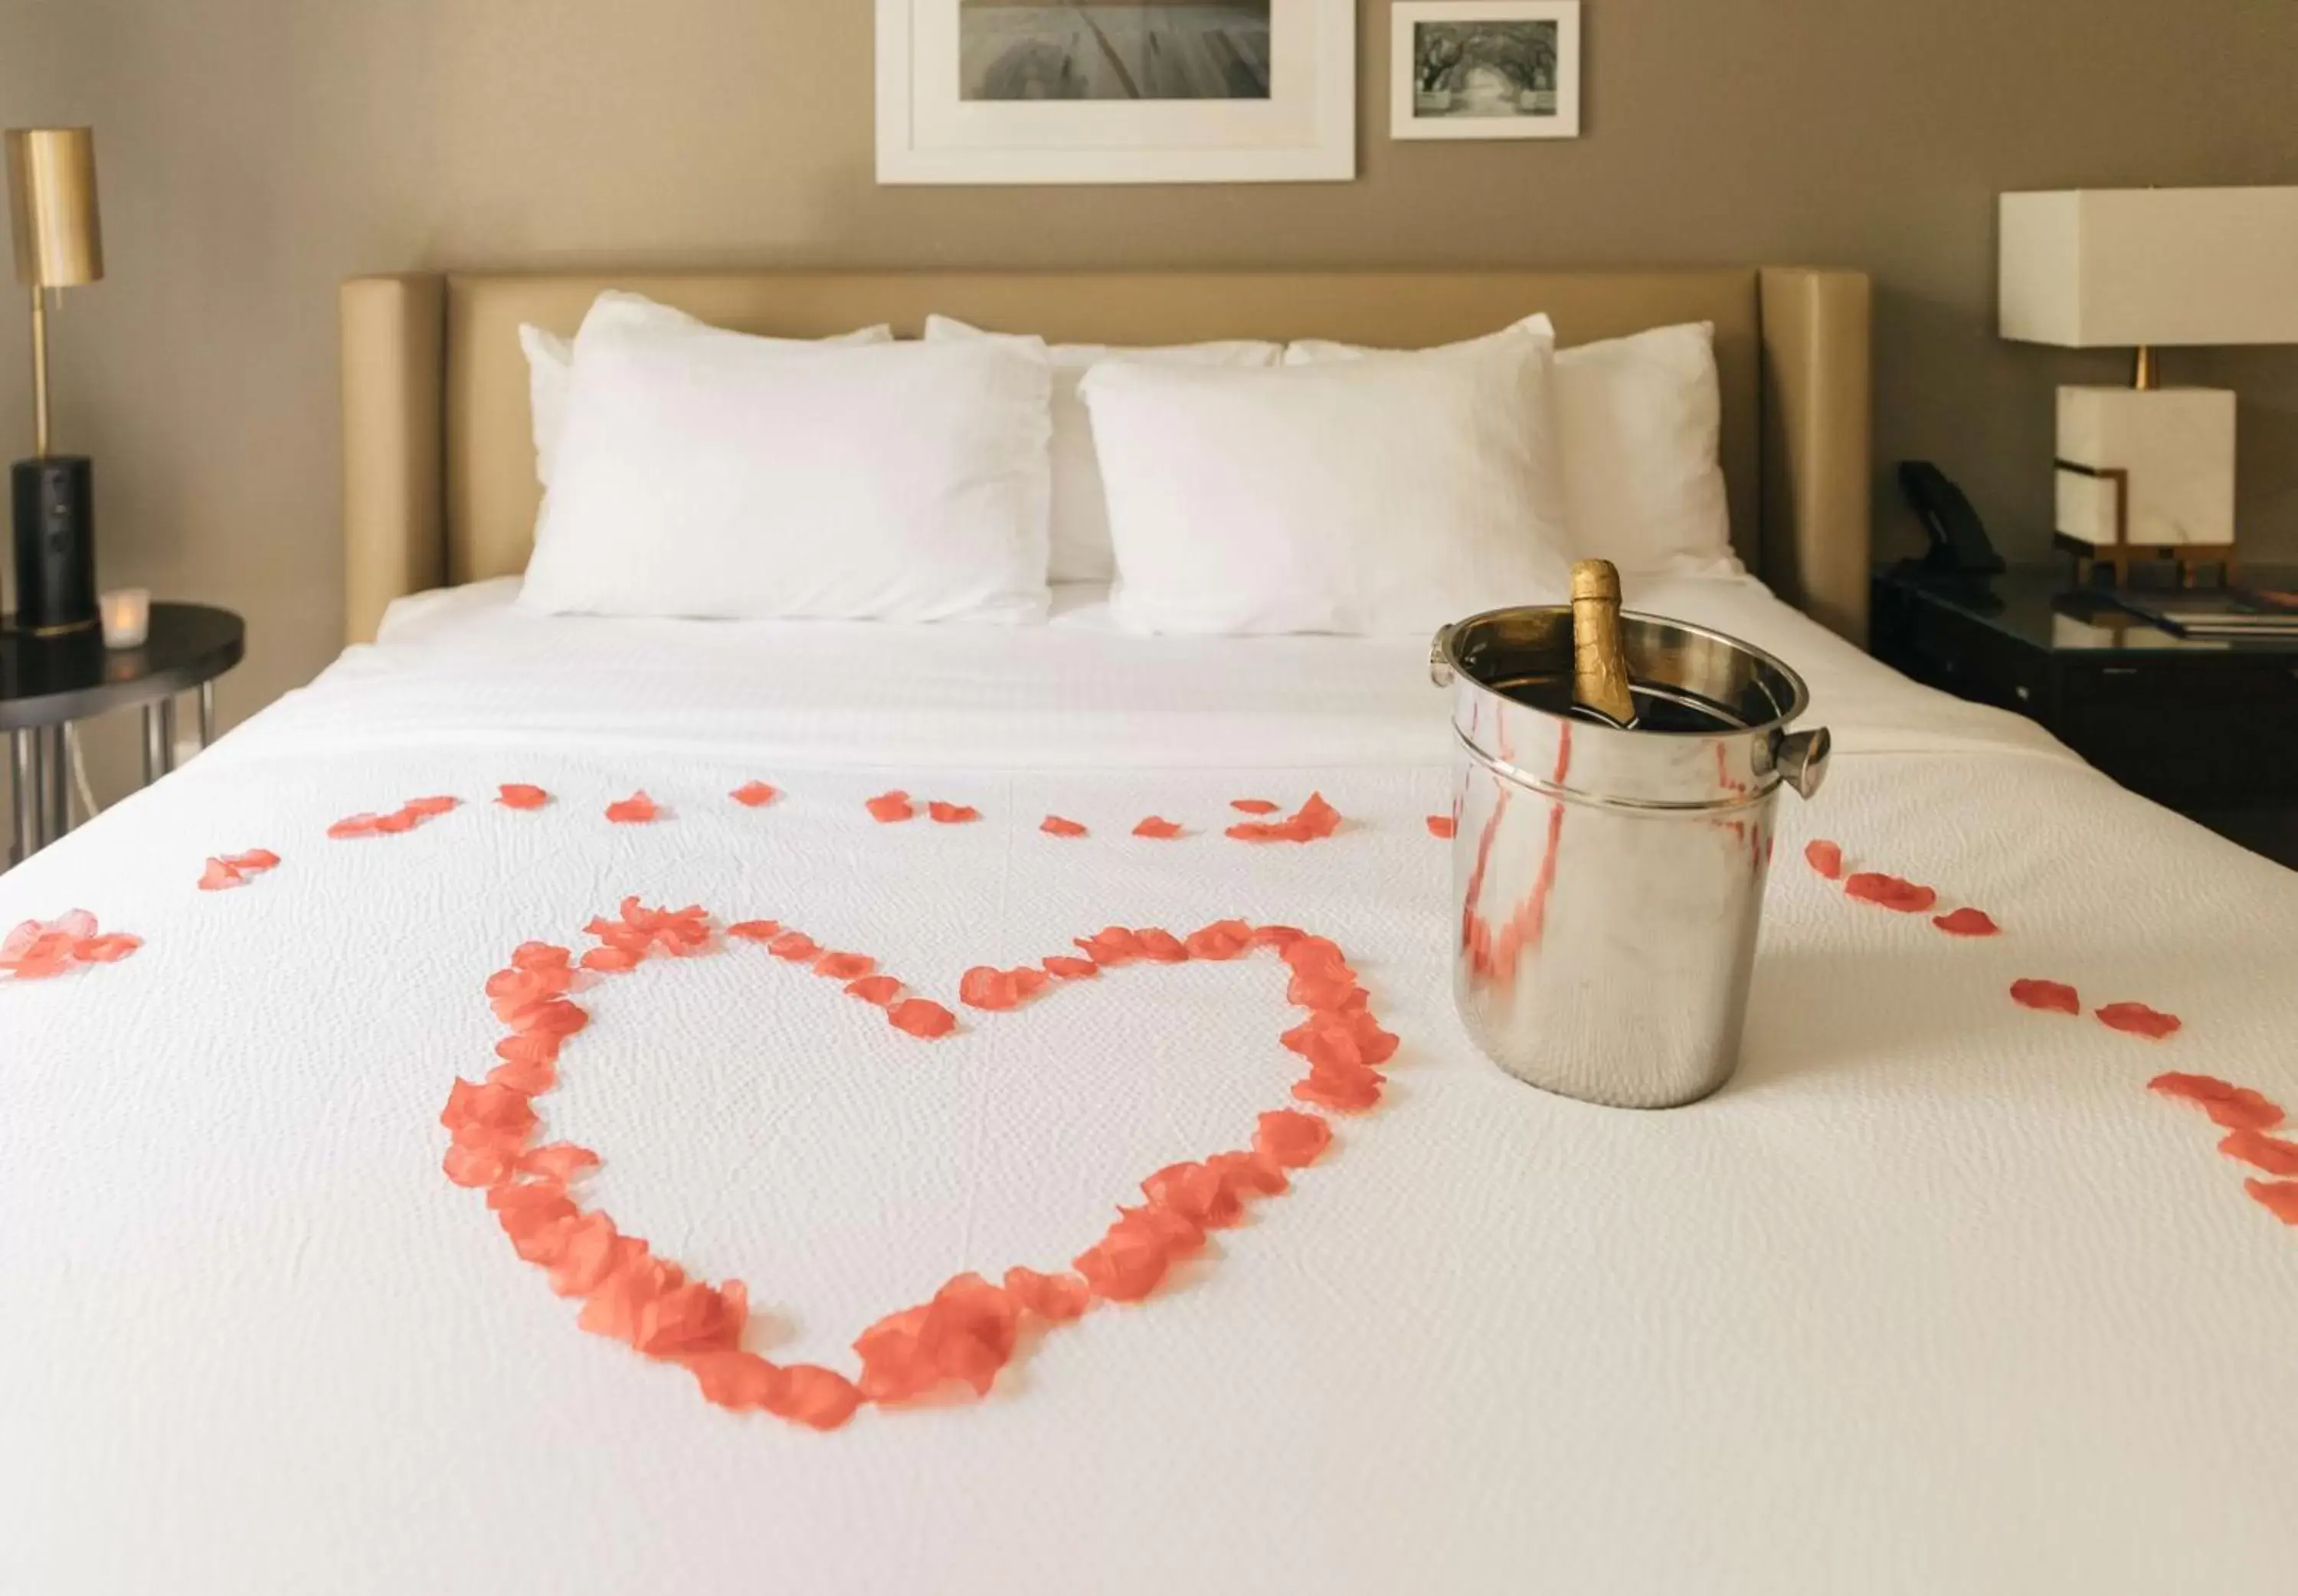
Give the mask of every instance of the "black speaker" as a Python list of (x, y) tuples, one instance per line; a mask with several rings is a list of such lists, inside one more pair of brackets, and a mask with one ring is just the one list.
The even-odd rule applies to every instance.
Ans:
[(86, 457), (48, 457), (16, 462), (12, 470), (16, 625), (20, 630), (39, 633), (71, 631), (95, 624), (98, 618), (95, 548), (92, 462)]

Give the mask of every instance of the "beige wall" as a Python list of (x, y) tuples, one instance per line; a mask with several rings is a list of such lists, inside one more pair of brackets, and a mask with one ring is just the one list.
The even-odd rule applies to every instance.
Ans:
[[(617, 262), (1052, 265), (1666, 264), (1806, 260), (1866, 268), (1878, 281), (1878, 462), (1932, 456), (1963, 483), (2014, 557), (2043, 548), (2054, 385), (2120, 378), (2119, 359), (2000, 344), (1992, 333), (1993, 195), (2004, 187), (2298, 182), (2298, 4), (2263, 0), (1587, 0), (1586, 136), (1573, 144), (1392, 145), (1385, 136), (1386, 4), (1366, 0), (1359, 181), (1281, 188), (884, 190), (872, 183), (871, 0), (0, 0), (0, 103), (8, 124), (88, 120), (98, 128), (111, 277), (70, 298), (56, 328), (62, 442), (97, 457), (104, 579), (236, 606), (253, 623), (250, 661), (222, 689), (226, 719), (239, 718), (322, 666), (339, 638), (334, 284), (352, 272), (417, 266)], [(2298, 560), (2298, 349), (2172, 354), (2170, 376), (2241, 389), (2244, 541)], [(21, 381), (0, 385), (0, 435), (29, 448)], [(1886, 550), (1914, 535), (1880, 480)], [(22, 369), (23, 332), (0, 322), (0, 371)]]

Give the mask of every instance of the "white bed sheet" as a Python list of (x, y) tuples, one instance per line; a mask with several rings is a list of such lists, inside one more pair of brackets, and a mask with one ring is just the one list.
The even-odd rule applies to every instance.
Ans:
[[(1141, 638), (1114, 629), (1102, 586), (1057, 587), (1052, 624), (1033, 628), (896, 627), (858, 623), (710, 623), (532, 616), (511, 608), (516, 578), (403, 600), (386, 619), (381, 647), (351, 649), (315, 686), (267, 711), (265, 739), (234, 739), (218, 757), (466, 743), (541, 748), (574, 742), (592, 751), (701, 747), (831, 765), (1022, 767), (1376, 766), (1443, 763), (1451, 757), (1446, 705), (1425, 671), (1429, 639), (1416, 637)], [(1753, 580), (1666, 578), (1632, 586), (1631, 606), (1715, 626), (1803, 663), (1814, 688), (1814, 718), (1831, 724), (1849, 752), (1982, 748), (2059, 750), (2031, 722), (1920, 689), (1778, 601)]]
[[(484, 588), (402, 605), (383, 641), (0, 882), (0, 925), (83, 906), (147, 943), (128, 961), (0, 995), (0, 1590), (51, 1592), (937, 1591), (2286, 1592), (2297, 1560), (2298, 1236), (2250, 1201), (2203, 1116), (2145, 1089), (2158, 1070), (2222, 1075), (2298, 1107), (2298, 880), (2108, 784), (2023, 724), (1909, 687), (1744, 583), (1660, 583), (1634, 601), (1750, 637), (1807, 672), (1844, 755), (1815, 806), (1788, 800), (1740, 1078), (1707, 1104), (1658, 1116), (1590, 1109), (1514, 1085), (1476, 1055), (1450, 1010), (1446, 851), (1422, 823), (1450, 802), (1450, 743), (1418, 641), (1137, 641), (1100, 629), (1082, 592), (1051, 627), (1014, 632), (533, 620)], [(1046, 1338), (983, 1402), (862, 1416), (829, 1437), (706, 1408), (685, 1377), (588, 1335), (438, 1166), (448, 1082), (483, 1072), (498, 1030), (478, 988), (522, 939), (565, 939), (624, 895), (787, 920), (951, 1003), (963, 967), (1040, 956), (1102, 925), (1289, 921), (1339, 940), (1403, 1042), (1387, 1101), (1177, 1288)], [(750, 1282), (762, 1351), (852, 1369), (852, 1334), (965, 1267), (1058, 1266), (1149, 1169), (1237, 1144), (1294, 1074), (1273, 1037), (1292, 1018), (1266, 963), (1119, 972), (924, 1049), (772, 960), (739, 954), (649, 967), (601, 995), (544, 1108), (549, 1130), (603, 1152), (598, 1201), (700, 1273)], [(1797, 862), (1814, 835), (1996, 914), (2006, 934), (1968, 943), (1844, 898)], [(401, 837), (327, 842), (330, 820), (435, 791), (481, 800), (500, 781), (537, 782), (558, 801), (533, 815), (475, 802)], [(1352, 822), (1328, 842), (1263, 850), (1219, 838), (1233, 796), (1296, 801), (1318, 788)], [(2178, 1013), (2186, 1029), (2155, 1044), (2008, 1002), (2026, 975)], [(860, 801), (889, 785), (981, 807), (973, 826), (872, 825)], [(263, 846), (283, 864), (238, 892), (193, 891), (203, 856)], [(670, 813), (651, 827), (609, 827), (602, 806), (644, 786)], [(787, 790), (755, 813), (723, 796), (752, 777)], [(1173, 843), (1126, 835), (1151, 812), (1189, 828)], [(1048, 811), (1094, 827), (1073, 843), (1036, 831)]]

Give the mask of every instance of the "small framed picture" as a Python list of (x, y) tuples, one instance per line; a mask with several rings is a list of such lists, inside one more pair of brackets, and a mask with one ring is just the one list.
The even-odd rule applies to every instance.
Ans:
[(1581, 27), (1579, 0), (1400, 0), (1393, 6), (1392, 137), (1397, 139), (1572, 138), (1580, 134)]

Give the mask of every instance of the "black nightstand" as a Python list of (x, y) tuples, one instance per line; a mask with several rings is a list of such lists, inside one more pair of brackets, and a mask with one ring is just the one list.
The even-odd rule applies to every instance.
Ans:
[(9, 733), (14, 817), (6, 862), (15, 864), (70, 830), (66, 727), (71, 723), (121, 707), (141, 707), (144, 712), (144, 774), (146, 784), (174, 768), (177, 694), (196, 691), (200, 747), (212, 738), (214, 681), (241, 663), (244, 649), (244, 622), (232, 612), (199, 605), (153, 603), (147, 641), (135, 649), (107, 649), (96, 627), (50, 637), (15, 632), (0, 616), (0, 730)]
[[(2036, 720), (2116, 781), (2288, 865), (2298, 868), (2298, 641), (2223, 642), (2184, 639), (2149, 625), (2099, 591), (2076, 591), (2055, 568), (2017, 568), (1979, 585), (1896, 567), (1877, 572), (1872, 587), (1872, 653), (1917, 680), (1964, 698), (2008, 708)], [(2244, 572), (2265, 586), (2289, 586), (2273, 574)]]

